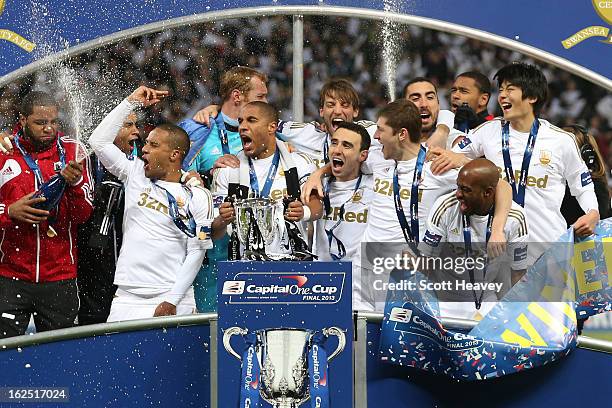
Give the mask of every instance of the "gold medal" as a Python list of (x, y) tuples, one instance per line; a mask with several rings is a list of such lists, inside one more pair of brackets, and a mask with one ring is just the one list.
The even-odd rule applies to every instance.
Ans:
[(47, 230), (46, 234), (49, 238), (53, 238), (57, 236), (57, 233), (52, 226), (49, 225)]

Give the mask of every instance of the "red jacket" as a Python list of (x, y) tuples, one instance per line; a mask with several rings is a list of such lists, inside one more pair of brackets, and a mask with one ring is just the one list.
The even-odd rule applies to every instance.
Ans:
[[(83, 173), (83, 179), (75, 186), (68, 186), (60, 203), (56, 222), (52, 225), (58, 235), (52, 238), (47, 236), (48, 224), (44, 222), (37, 226), (12, 220), (8, 214), (9, 206), (25, 195), (37, 190), (37, 186), (34, 173), (30, 169), (19, 149), (15, 148), (11, 154), (0, 154), (0, 276), (34, 282), (57, 281), (76, 277), (77, 262), (76, 243), (77, 225), (86, 221), (92, 213), (93, 193), (93, 186), (88, 158)], [(59, 154), (56, 142), (46, 151), (34, 153), (30, 144), (22, 138), (20, 143), (24, 150), (30, 154), (33, 159), (37, 161), (45, 182), (55, 174), (54, 164), (60, 162)], [(62, 136), (61, 141), (65, 150), (65, 163), (75, 159), (76, 141)]]

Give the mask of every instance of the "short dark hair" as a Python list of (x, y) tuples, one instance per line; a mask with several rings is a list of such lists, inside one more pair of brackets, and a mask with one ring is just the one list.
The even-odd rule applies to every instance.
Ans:
[(465, 77), (470, 78), (474, 80), (480, 92), (484, 94), (485, 93), (491, 95), (491, 83), (489, 79), (485, 75), (480, 72), (476, 71), (467, 71), (456, 76), (455, 80), (460, 77)]
[(379, 110), (377, 117), (379, 118), (384, 117), (388, 125), (392, 128), (394, 132), (398, 132), (403, 128), (407, 129), (410, 141), (414, 143), (420, 143), (422, 123), (419, 110), (412, 101), (405, 99), (398, 99)]
[(163, 123), (155, 128), (168, 132), (168, 143), (170, 147), (174, 150), (175, 149), (181, 151), (182, 157), (186, 156), (190, 148), (190, 140), (188, 135), (186, 131), (180, 127), (174, 124), (170, 123)]
[(337, 129), (343, 128), (356, 133), (360, 135), (361, 139), (360, 147), (360, 151), (367, 150), (370, 148), (371, 138), (369, 134), (366, 129), (362, 126), (358, 124), (344, 121), (340, 122), (333, 122)]
[(503, 67), (495, 74), (494, 79), (496, 79), (499, 87), (505, 81), (516, 86), (520, 87), (522, 91), (523, 99), (530, 98), (538, 98), (533, 105), (534, 114), (538, 115), (548, 99), (548, 86), (546, 78), (540, 69), (534, 65), (527, 64), (522, 62), (514, 62)]
[(19, 113), (25, 116), (32, 114), (34, 107), (39, 106), (51, 106), (58, 107), (58, 103), (52, 96), (47, 93), (39, 91), (32, 91), (25, 96), (19, 108)]
[(436, 84), (435, 84), (429, 79), (425, 77), (415, 77), (407, 83), (406, 84), (403, 89), (403, 98), (407, 98), (408, 96), (407, 89), (410, 85), (421, 82), (425, 82), (430, 84), (433, 86), (435, 93), (436, 91), (436, 95), (438, 94), (438, 90)]
[(250, 67), (236, 66), (227, 71), (221, 78), (219, 92), (222, 102), (224, 102), (229, 99), (233, 90), (236, 89), (245, 94), (251, 90), (251, 85), (250, 80), (254, 77), (259, 78), (262, 82), (267, 83), (268, 79), (265, 74)]
[(258, 108), (263, 114), (265, 119), (269, 121), (268, 123), (273, 122), (278, 124), (279, 119), (278, 112), (276, 108), (272, 105), (268, 103), (261, 101), (253, 101), (244, 106), (252, 106)]
[(320, 91), (319, 100), (319, 106), (321, 109), (324, 105), (325, 97), (329, 95), (349, 103), (354, 108), (359, 108), (359, 97), (351, 82), (345, 79), (336, 78), (332, 78), (325, 83)]

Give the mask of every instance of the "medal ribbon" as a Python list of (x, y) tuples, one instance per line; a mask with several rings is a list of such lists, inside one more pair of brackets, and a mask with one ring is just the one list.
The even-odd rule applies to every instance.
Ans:
[[(472, 250), (471, 243), (471, 236), (470, 217), (462, 213), (463, 232), (465, 255), (466, 260), (470, 258)], [(474, 268), (468, 267), (469, 278), (473, 288), (472, 290), (476, 309), (479, 310), (481, 306), (484, 293), (484, 289), (481, 289), (480, 297), (477, 297), (474, 285), (475, 283)], [(485, 250), (490, 238), (493, 218), (493, 210), (492, 208), (488, 216), (486, 231), (485, 246)], [(483, 272), (483, 284), (486, 274), (487, 266), (485, 265)]]
[(327, 132), (323, 142), (323, 156), (324, 164), (330, 163), (329, 162), (329, 147), (328, 143), (329, 139), (329, 135)]
[(224, 117), (222, 113), (219, 113), (215, 119), (216, 124), (218, 128), (220, 140), (221, 142), (223, 154), (225, 155), (230, 153), (229, 143), (227, 133), (226, 125), (224, 121)]
[[(326, 234), (328, 238), (328, 243), (331, 257), (335, 260), (343, 259), (346, 254), (346, 250), (344, 245), (342, 242), (333, 232), (340, 224), (343, 220), (345, 209), (345, 205), (352, 200), (354, 195), (359, 188), (362, 178), (362, 174), (360, 173), (352, 193), (348, 200), (341, 205), (339, 212), (339, 218), (337, 221), (329, 230), (324, 228)], [(329, 195), (331, 184), (334, 180), (333, 175), (329, 180), (324, 189), (323, 201), (327, 217), (330, 215), (332, 210)], [(338, 255), (332, 253), (332, 242), (335, 238), (338, 251)]]
[(405, 239), (415, 254), (418, 255), (418, 251), (417, 246), (419, 239), (418, 203), (419, 187), (421, 177), (425, 160), (426, 150), (422, 145), (418, 154), (414, 172), (410, 198), (410, 225), (409, 225), (404, 212), (400, 194), (400, 189), (397, 162), (396, 164), (393, 177), (393, 185), (394, 199), (396, 214), (402, 230)]
[[(166, 189), (156, 183), (154, 183), (155, 186), (165, 191), (167, 196), (169, 213), (170, 216), (177, 227), (190, 238), (196, 237), (196, 222), (187, 205), (186, 210), (189, 225), (187, 226), (182, 220), (180, 215), (177, 201), (173, 195)], [(186, 190), (192, 198), (192, 193), (187, 189)]]
[(518, 187), (515, 179), (509, 150), (509, 122), (505, 122), (502, 127), (502, 151), (506, 176), (509, 184), (511, 185), (513, 194), (513, 200), (524, 208), (526, 183), (528, 174), (529, 167), (540, 124), (538, 118), (536, 118), (532, 125), (523, 158)]
[[(21, 134), (22, 130), (14, 140), (16, 146), (18, 150), (19, 150), (31, 171), (35, 174), (35, 177), (37, 181), (37, 188), (41, 186), (44, 182), (43, 176), (37, 161), (32, 158), (31, 155), (24, 150), (20, 143)], [(56, 136), (56, 143), (60, 161), (62, 165), (62, 169), (66, 165), (65, 150), (60, 140), (60, 136)]]
[(254, 168), (253, 163), (250, 157), (248, 158), (249, 166), (249, 175), (250, 179), (251, 189), (255, 192), (261, 197), (265, 198), (269, 196), (275, 175), (276, 175), (279, 166), (280, 160), (280, 153), (278, 147), (276, 149), (263, 187), (260, 192), (256, 173)]

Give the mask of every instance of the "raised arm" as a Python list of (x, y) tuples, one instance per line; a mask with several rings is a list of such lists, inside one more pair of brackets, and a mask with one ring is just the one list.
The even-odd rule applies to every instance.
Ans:
[(168, 91), (158, 91), (142, 86), (134, 91), (130, 96), (124, 100), (107, 115), (93, 132), (89, 140), (90, 145), (102, 163), (111, 173), (120, 178), (124, 179), (127, 174), (129, 164), (131, 163), (120, 149), (113, 144), (114, 140), (120, 129), (125, 118), (136, 108), (140, 106), (147, 107), (159, 102), (162, 99), (168, 95)]

